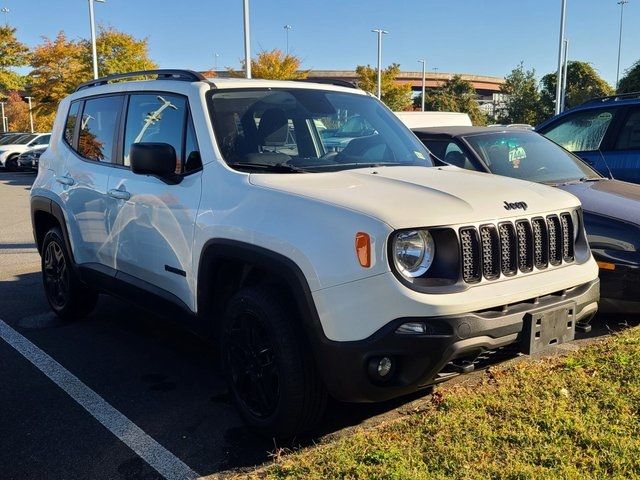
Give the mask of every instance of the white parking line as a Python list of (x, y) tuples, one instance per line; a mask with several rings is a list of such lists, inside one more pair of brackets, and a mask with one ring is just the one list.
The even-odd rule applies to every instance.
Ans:
[(24, 337), (0, 319), (0, 337), (8, 344), (21, 354), (70, 396), (97, 420), (152, 467), (168, 480), (189, 479), (195, 479), (200, 476), (179, 459), (148, 435), (124, 415), (109, 404), (101, 397), (47, 354)]

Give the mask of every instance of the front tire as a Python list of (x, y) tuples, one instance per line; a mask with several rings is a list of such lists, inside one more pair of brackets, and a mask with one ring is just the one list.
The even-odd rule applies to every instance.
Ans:
[(13, 172), (18, 170), (18, 166), (17, 161), (18, 157), (19, 156), (15, 155), (6, 160), (5, 163), (5, 170), (11, 172)]
[(44, 290), (48, 302), (52, 310), (61, 318), (67, 320), (79, 319), (89, 314), (94, 309), (98, 299), (98, 294), (81, 282), (73, 268), (70, 256), (66, 248), (60, 228), (54, 227), (47, 232), (43, 240), (41, 261)]
[(317, 372), (312, 357), (289, 309), (279, 301), (279, 295), (269, 288), (257, 286), (242, 289), (230, 300), (222, 323), (221, 350), (225, 372), (230, 393), (240, 412), (249, 425), (265, 434), (281, 438), (290, 438), (313, 427), (321, 418), (326, 404), (327, 393)]

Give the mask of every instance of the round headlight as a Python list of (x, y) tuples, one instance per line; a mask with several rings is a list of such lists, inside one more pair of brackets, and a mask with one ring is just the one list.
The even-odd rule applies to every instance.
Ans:
[(424, 274), (428, 271), (432, 264), (435, 252), (435, 246), (433, 238), (429, 232), (425, 230), (411, 230), (398, 233), (393, 240), (393, 251), (394, 263), (398, 271), (404, 276), (408, 278), (417, 278)]

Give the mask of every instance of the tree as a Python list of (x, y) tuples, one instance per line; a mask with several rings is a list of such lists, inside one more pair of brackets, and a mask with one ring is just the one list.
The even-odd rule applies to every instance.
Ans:
[[(464, 79), (459, 75), (454, 75), (452, 78), (446, 81), (438, 88), (426, 91), (425, 100), (425, 109), (433, 111), (446, 111), (467, 113), (471, 119), (474, 125), (482, 125), (486, 123), (486, 119), (479, 107), (476, 90), (470, 82)], [(414, 101), (415, 106), (421, 105), (422, 99), (420, 94)]]
[[(262, 51), (257, 54), (256, 58), (251, 59), (252, 78), (280, 80), (291, 80), (308, 78), (308, 70), (300, 70), (301, 64), (301, 59), (291, 54), (286, 54), (277, 48), (269, 51)], [(229, 68), (229, 75), (233, 77), (245, 77), (244, 71), (236, 71)]]
[[(581, 61), (569, 61), (567, 68), (567, 86), (565, 100), (565, 108), (571, 108), (595, 97), (606, 96), (614, 93), (613, 88), (603, 79), (599, 75), (590, 63)], [(557, 73), (549, 73), (542, 78), (541, 100), (544, 115), (549, 116), (553, 115), (555, 103), (556, 85)]]
[(9, 131), (19, 131), (26, 132), (30, 131), (29, 107), (27, 102), (25, 102), (18, 92), (14, 91), (9, 93), (6, 101), (5, 114), (8, 119), (9, 125)]
[(523, 123), (532, 125), (536, 125), (541, 119), (540, 93), (538, 89), (538, 83), (535, 74), (535, 70), (525, 70), (523, 63), (521, 63), (505, 78), (505, 82), (501, 87), (501, 93), (505, 95), (504, 108), (496, 114), (497, 121), (501, 123)]
[[(61, 31), (54, 40), (44, 38), (44, 42), (34, 48), (31, 58), (32, 70), (29, 75), (29, 92), (35, 99), (35, 111), (40, 121), (46, 125), (52, 123), (59, 102), (76, 89), (79, 84), (92, 78), (92, 58), (90, 41), (84, 40), (69, 40)], [(157, 68), (156, 64), (148, 57), (147, 39), (137, 40), (132, 36), (110, 28), (101, 28), (96, 40), (99, 72), (102, 75)]]
[(620, 79), (618, 87), (618, 93), (623, 93), (640, 92), (640, 59), (635, 64), (625, 71), (624, 76)]
[(7, 26), (2, 26), (0, 29), (0, 91), (7, 92), (14, 90), (21, 90), (24, 86), (24, 77), (14, 72), (14, 68), (27, 65), (29, 60), (29, 50), (27, 46), (17, 40), (15, 33), (17, 29)]
[[(400, 111), (409, 109), (411, 105), (411, 86), (408, 84), (400, 84), (396, 80), (400, 72), (400, 64), (394, 63), (382, 71), (381, 82), (381, 99), (392, 111)], [(360, 65), (356, 67), (356, 73), (358, 77), (358, 87), (373, 94), (377, 94), (377, 70), (369, 65), (364, 66)]]
[(79, 83), (88, 79), (83, 46), (79, 42), (67, 39), (64, 33), (60, 31), (54, 40), (44, 38), (44, 42), (33, 49), (31, 60), (32, 70), (29, 75), (30, 93), (36, 99), (35, 110), (39, 116), (53, 117), (59, 102), (76, 88)]
[[(150, 70), (159, 67), (148, 56), (148, 39), (144, 38), (139, 40), (129, 34), (118, 31), (112, 27), (100, 27), (96, 40), (96, 46), (98, 61), (98, 70), (100, 76), (144, 70)], [(87, 79), (91, 78), (93, 70), (91, 45), (89, 40), (82, 40), (81, 44), (84, 50), (83, 57), (83, 63), (85, 67), (85, 75)]]

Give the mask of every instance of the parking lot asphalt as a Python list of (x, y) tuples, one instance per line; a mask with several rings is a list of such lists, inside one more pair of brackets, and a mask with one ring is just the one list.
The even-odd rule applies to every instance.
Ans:
[[(149, 441), (158, 443), (169, 457), (201, 476), (221, 474), (228, 470), (248, 468), (269, 460), (271, 452), (281, 446), (256, 435), (245, 427), (230, 402), (211, 345), (175, 325), (108, 296), (102, 296), (94, 313), (83, 321), (68, 323), (60, 321), (49, 311), (41, 285), (40, 258), (34, 246), (29, 213), (28, 192), (35, 175), (27, 172), (10, 173), (0, 170), (0, 319), (43, 356), (49, 357), (67, 377), (71, 377), (129, 423), (129, 428), (140, 429)], [(108, 428), (110, 419), (101, 423), (92, 408), (64, 389), (30, 360), (0, 337), (0, 479), (141, 479), (170, 478), (149, 465), (134, 448), (137, 440), (126, 434), (118, 436)], [(311, 444), (326, 435), (338, 434), (349, 427), (387, 416), (426, 395), (418, 394), (411, 397), (376, 405), (351, 405), (332, 402), (320, 429), (294, 444)], [(623, 322), (617, 318), (606, 318), (596, 321), (591, 337), (607, 334), (609, 327)]]

